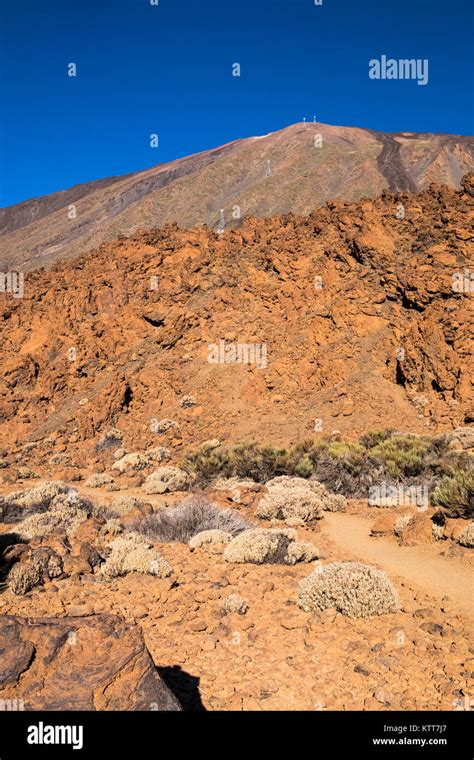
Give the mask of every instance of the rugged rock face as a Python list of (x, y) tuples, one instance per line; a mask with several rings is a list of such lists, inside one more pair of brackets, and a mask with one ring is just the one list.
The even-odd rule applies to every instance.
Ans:
[(175, 711), (181, 709), (179, 703), (158, 674), (144, 642), (141, 629), (112, 615), (100, 615), (63, 619), (47, 618), (31, 619), (4, 615), (0, 617), (0, 651), (2, 655), (0, 669), (0, 700), (22, 700), (24, 710), (156, 710)]
[(0, 246), (0, 271), (34, 268), (85, 252), (106, 240), (114, 240), (119, 234), (130, 235), (140, 227), (155, 227), (174, 221), (184, 228), (206, 223), (216, 228), (223, 208), (225, 227), (241, 227), (243, 217), (280, 215), (290, 212), (308, 214), (316, 206), (336, 197), (352, 201), (376, 196), (383, 191), (414, 191), (424, 189), (432, 182), (440, 182), (457, 189), (463, 174), (474, 169), (474, 138), (443, 134), (383, 133), (368, 129), (317, 124), (295, 124), (267, 135), (238, 140), (219, 147), (128, 175), (91, 182), (40, 198), (32, 199), (0, 211), (0, 232), (4, 233)]
[[(353, 433), (388, 426), (415, 432), (446, 430), (469, 422), (473, 415), (471, 319), (473, 234), (470, 226), (474, 205), (471, 193), (434, 186), (417, 196), (402, 193), (360, 203), (333, 202), (304, 218), (248, 219), (240, 229), (220, 235), (203, 228), (185, 232), (173, 226), (140, 233), (130, 239), (102, 245), (94, 254), (56, 265), (52, 270), (33, 272), (26, 276), (24, 299), (0, 294), (0, 337), (2, 348), (0, 375), (0, 434), (7, 463), (13, 463), (21, 443), (57, 463), (73, 462), (111, 428), (119, 427), (128, 451), (166, 445), (174, 450), (218, 437), (224, 441), (255, 439), (288, 444), (314, 435), (314, 431)], [(196, 403), (191, 406), (180, 402), (191, 394)]]

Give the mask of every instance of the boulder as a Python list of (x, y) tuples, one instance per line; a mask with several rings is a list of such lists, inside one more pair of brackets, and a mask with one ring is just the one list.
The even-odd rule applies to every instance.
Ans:
[(416, 514), (410, 522), (406, 526), (401, 535), (401, 543), (404, 545), (415, 545), (432, 543), (434, 539), (433, 534), (433, 523), (430, 515), (423, 513), (421, 514)]
[(371, 531), (371, 536), (377, 536), (390, 535), (394, 533), (395, 527), (395, 523), (397, 518), (397, 514), (393, 512), (389, 512), (391, 513), (381, 515), (377, 518), (372, 526)]
[(14, 699), (23, 700), (26, 710), (106, 710), (135, 711), (144, 710), (181, 711), (178, 701), (159, 676), (144, 641), (140, 627), (113, 615), (97, 615), (92, 617), (56, 618), (43, 618), (35, 619), (0, 615), (0, 700)]

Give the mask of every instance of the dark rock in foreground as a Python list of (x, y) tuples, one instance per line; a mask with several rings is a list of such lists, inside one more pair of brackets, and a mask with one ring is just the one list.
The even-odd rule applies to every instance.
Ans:
[(0, 615), (0, 700), (23, 700), (25, 710), (113, 710), (136, 711), (142, 710), (171, 711), (182, 710), (177, 700), (159, 676), (146, 646), (140, 628), (113, 615), (99, 615), (91, 617), (32, 619)]

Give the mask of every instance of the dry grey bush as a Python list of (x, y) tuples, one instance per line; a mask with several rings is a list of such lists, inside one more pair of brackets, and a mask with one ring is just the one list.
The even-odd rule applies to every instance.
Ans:
[(100, 488), (107, 485), (114, 483), (112, 476), (110, 474), (102, 472), (103, 473), (94, 473), (84, 482), (84, 486), (90, 488)]
[(398, 517), (395, 522), (394, 529), (395, 535), (401, 536), (406, 527), (413, 521), (414, 515), (410, 513), (406, 513)]
[(293, 528), (277, 529), (254, 528), (242, 532), (228, 544), (224, 552), (224, 560), (233, 563), (272, 564), (294, 564), (301, 561), (306, 562), (316, 558), (317, 550), (313, 545), (297, 541), (297, 534)]
[(101, 527), (99, 533), (100, 536), (115, 535), (120, 535), (124, 530), (122, 525), (119, 520), (113, 518), (109, 518)]
[(204, 531), (215, 530), (220, 530), (234, 536), (250, 527), (250, 523), (235, 511), (229, 508), (222, 509), (201, 496), (191, 496), (175, 507), (167, 508), (134, 522), (129, 528), (157, 541), (168, 542), (176, 541), (187, 544), (193, 536)]
[(24, 519), (30, 515), (47, 510), (54, 498), (70, 490), (68, 486), (60, 481), (46, 481), (32, 488), (13, 492), (0, 504), (0, 521), (7, 523), (14, 523)]
[(324, 567), (317, 568), (314, 572), (301, 582), (298, 602), (300, 607), (306, 611), (319, 610), (334, 608), (339, 612), (351, 618), (363, 618), (388, 613), (395, 612), (398, 606), (396, 590), (386, 574), (371, 566), (356, 562), (334, 562)]
[(192, 551), (203, 546), (225, 544), (229, 543), (232, 539), (232, 534), (218, 529), (214, 529), (212, 530), (207, 530), (199, 532), (190, 539), (188, 543), (189, 547)]
[(113, 517), (118, 517), (126, 514), (136, 508), (142, 506), (145, 502), (135, 497), (129, 496), (120, 496), (113, 499), (111, 506), (107, 508), (108, 510), (108, 516)]
[(183, 470), (173, 466), (162, 466), (148, 476), (142, 486), (143, 490), (149, 494), (159, 494), (169, 492), (184, 491), (190, 486), (193, 480), (193, 476), (189, 473)]
[(42, 584), (45, 580), (55, 578), (61, 575), (63, 571), (63, 565), (61, 557), (47, 547), (44, 547), (33, 551), (29, 557), (14, 564), (8, 575), (8, 584), (13, 593), (17, 595), (22, 595), (26, 593), (36, 586)]
[(232, 593), (223, 600), (222, 611), (223, 609), (224, 614), (237, 614), (242, 615), (246, 614), (248, 608), (248, 604), (245, 599), (236, 593)]
[(142, 536), (135, 533), (130, 533), (116, 539), (109, 544), (110, 553), (101, 569), (101, 573), (106, 577), (112, 578), (125, 575), (131, 572), (136, 572), (153, 575), (159, 578), (169, 577), (172, 573), (172, 569), (166, 559)]
[(171, 455), (168, 449), (161, 447), (150, 449), (143, 453), (139, 452), (126, 453), (121, 457), (112, 465), (112, 469), (122, 473), (131, 470), (142, 470), (154, 464), (163, 462), (169, 459)]
[(80, 524), (86, 520), (92, 512), (92, 506), (89, 501), (75, 497), (72, 501), (69, 494), (60, 494), (53, 498), (46, 511), (31, 514), (19, 523), (15, 530), (22, 539), (44, 538), (57, 529), (63, 529), (68, 537), (72, 537)]
[(8, 576), (8, 585), (12, 592), (17, 595), (23, 595), (36, 586), (42, 583), (42, 574), (40, 569), (33, 561), (29, 560), (20, 563), (16, 563), (12, 568)]
[(287, 552), (286, 562), (291, 565), (298, 563), (307, 563), (318, 559), (319, 553), (315, 545), (309, 542), (294, 541), (289, 544)]
[(294, 524), (302, 524), (319, 519), (323, 516), (323, 510), (332, 511), (341, 511), (345, 509), (347, 502), (345, 497), (331, 493), (319, 482), (297, 477), (279, 476), (266, 483), (267, 493), (260, 501), (257, 508), (257, 516), (266, 519), (275, 519), (290, 520)]
[(474, 547), (474, 521), (472, 521), (461, 531), (459, 538), (459, 543), (464, 546), (470, 548)]

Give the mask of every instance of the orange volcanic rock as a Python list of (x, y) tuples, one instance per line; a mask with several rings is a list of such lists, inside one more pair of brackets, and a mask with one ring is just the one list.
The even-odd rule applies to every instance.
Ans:
[(164, 445), (175, 451), (218, 437), (223, 443), (251, 438), (285, 444), (337, 430), (349, 435), (388, 426), (415, 432), (445, 431), (470, 421), (473, 407), (471, 318), (473, 249), (471, 177), (460, 191), (436, 185), (416, 196), (400, 193), (358, 203), (332, 202), (304, 217), (248, 218), (240, 229), (219, 235), (208, 229), (180, 230), (176, 225), (140, 232), (128, 240), (105, 243), (89, 255), (26, 274), (24, 299), (0, 294), (0, 337), (2, 348), (0, 376), (0, 434), (5, 457), (28, 442), (31, 456), (47, 467), (52, 455), (70, 457), (69, 467), (88, 466), (101, 458), (92, 448), (109, 428), (119, 428), (128, 452)]
[(92, 617), (71, 617), (67, 619), (43, 618), (31, 619), (4, 615), (0, 617), (0, 646), (2, 653), (2, 665), (0, 669), (0, 699), (22, 702), (25, 710), (160, 710), (175, 711), (181, 709), (178, 702), (159, 676), (146, 647), (139, 627), (112, 615), (96, 615)]

